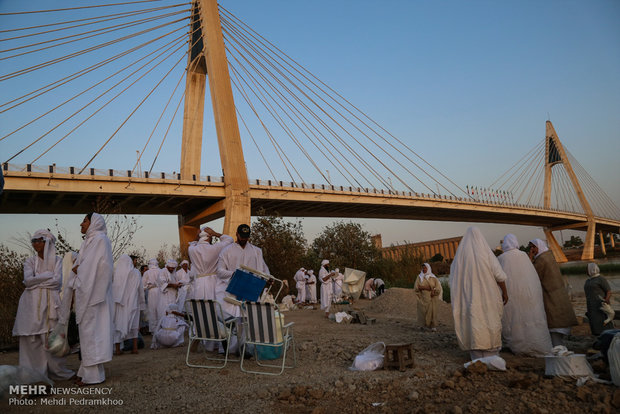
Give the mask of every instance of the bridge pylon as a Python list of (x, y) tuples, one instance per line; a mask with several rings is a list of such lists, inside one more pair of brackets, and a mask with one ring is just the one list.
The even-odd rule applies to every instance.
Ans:
[[(586, 214), (587, 224), (586, 238), (581, 259), (584, 260), (591, 260), (594, 256), (594, 244), (596, 224), (593, 212), (589, 203), (585, 196), (580, 184), (562, 144), (550, 120), (546, 122), (545, 166), (544, 177), (544, 208), (549, 210), (551, 203), (552, 175), (552, 167), (559, 164), (563, 164), (566, 172), (570, 179), (580, 204)], [(553, 228), (545, 228), (544, 230), (549, 246), (558, 262), (565, 262), (568, 261), (559, 244), (552, 233)]]
[(225, 187), (225, 199), (206, 207), (204, 211), (193, 214), (192, 220), (179, 215), (179, 230), (181, 249), (185, 249), (189, 241), (194, 240), (199, 226), (197, 218), (224, 216), (224, 226), (222, 233), (234, 236), (237, 226), (243, 223), (250, 224), (251, 212), (251, 202), (249, 194), (249, 185), (236, 114), (218, 7), (217, 0), (194, 0), (190, 38), (183, 125), (181, 172), (182, 179), (191, 179), (200, 175), (204, 102), (207, 76), (209, 81), (209, 85)]

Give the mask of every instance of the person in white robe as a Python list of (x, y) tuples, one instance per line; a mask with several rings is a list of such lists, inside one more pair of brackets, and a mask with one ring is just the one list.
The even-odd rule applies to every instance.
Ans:
[(131, 352), (136, 354), (138, 344), (137, 340), (140, 320), (140, 311), (145, 309), (144, 291), (142, 287), (142, 283), (139, 270), (134, 267), (133, 260), (127, 255), (121, 255), (117, 261), (115, 266), (112, 286), (112, 290), (114, 301), (114, 333), (115, 355), (121, 355), (121, 343), (128, 339), (133, 339), (133, 347)]
[(81, 230), (85, 237), (80, 249), (73, 271), (77, 274), (74, 280), (76, 319), (79, 331), (81, 356), (81, 363), (76, 384), (80, 385), (102, 383), (105, 379), (104, 363), (112, 360), (113, 344), (113, 301), (111, 289), (113, 274), (113, 262), (111, 245), (107, 235), (107, 228), (103, 217), (97, 213), (89, 213), (81, 223)]
[(302, 267), (295, 274), (294, 279), (296, 283), (297, 294), (296, 303), (306, 303), (306, 269)]
[(321, 303), (321, 309), (324, 310), (326, 319), (329, 315), (332, 300), (333, 292), (333, 280), (334, 272), (329, 272), (329, 260), (325, 259), (321, 263), (321, 267), (319, 271), (319, 279), (321, 282), (321, 295), (320, 299)]
[(503, 306), (508, 302), (508, 298), (505, 281), (507, 277), (478, 227), (469, 227), (460, 242), (450, 269), (450, 284), (451, 302), (457, 339), (461, 349), (469, 351), (472, 360), (484, 357), (498, 355), (502, 344), (501, 339)]
[[(218, 258), (222, 250), (233, 243), (234, 239), (231, 236), (219, 233), (209, 227), (205, 227), (198, 235), (198, 241), (189, 243), (188, 254), (192, 263), (192, 268), (193, 280), (191, 298), (199, 300), (216, 300), (215, 292), (217, 281), (217, 268)], [(213, 237), (219, 238), (219, 242), (213, 243)]]
[(149, 332), (154, 333), (158, 322), (157, 315), (160, 293), (158, 286), (159, 274), (160, 270), (157, 259), (149, 259), (148, 266), (148, 270), (143, 274), (142, 281), (143, 287), (145, 291), (145, 297), (147, 305), (147, 315)]
[(166, 263), (166, 266), (160, 270), (158, 277), (159, 301), (157, 307), (157, 320), (160, 320), (166, 313), (169, 305), (173, 303), (177, 303), (177, 296), (179, 285), (176, 274), (176, 269), (178, 265), (177, 261), (173, 259), (169, 259)]
[(502, 254), (497, 258), (507, 276), (506, 287), (510, 295), (510, 301), (505, 305), (502, 320), (502, 336), (513, 353), (528, 356), (543, 356), (551, 352), (552, 344), (546, 320), (546, 314), (544, 309), (542, 288), (536, 271), (527, 254), (519, 249), (519, 244), (515, 234), (507, 234), (502, 241)]
[(317, 279), (315, 275), (313, 270), (308, 270), (306, 282), (306, 293), (307, 301), (312, 304), (317, 304)]
[(184, 336), (185, 330), (188, 325), (183, 318), (183, 313), (179, 312), (176, 302), (168, 305), (165, 315), (160, 320), (155, 331), (151, 345), (151, 349), (159, 349), (165, 347), (177, 347), (183, 345), (184, 341)]
[(177, 307), (182, 310), (184, 309), (184, 305), (190, 289), (192, 279), (190, 275), (191, 271), (190, 268), (190, 264), (188, 260), (183, 260), (180, 265), (180, 268), (176, 272), (176, 276), (179, 286), (177, 294)]
[(218, 259), (217, 270), (216, 299), (220, 304), (224, 313), (225, 320), (228, 316), (237, 317), (237, 335), (231, 339), (229, 352), (238, 352), (241, 348), (244, 339), (241, 324), (241, 311), (240, 307), (225, 300), (225, 296), (231, 296), (236, 299), (235, 295), (225, 292), (228, 286), (234, 272), (242, 265), (246, 266), (264, 273), (269, 274), (269, 270), (264, 260), (261, 248), (253, 245), (249, 242), (251, 231), (250, 227), (246, 224), (242, 224), (238, 226), (236, 234), (236, 242), (229, 245), (222, 250)]
[(36, 255), (27, 258), (24, 264), (24, 281), (25, 289), (20, 298), (12, 334), (19, 337), (19, 366), (29, 368), (46, 377), (53, 379), (70, 379), (75, 373), (65, 367), (65, 358), (53, 355), (46, 349), (48, 335), (57, 324), (60, 302), (59, 294), (62, 280), (62, 259), (56, 255), (55, 238), (49, 230), (37, 230), (31, 240)]
[(343, 295), (343, 291), (342, 291), (344, 280), (344, 276), (341, 272), (340, 274), (339, 268), (335, 268), (334, 271), (335, 275), (333, 278), (333, 302), (336, 303), (340, 301)]
[(374, 284), (375, 280), (374, 278), (368, 278), (364, 284), (363, 292), (362, 292), (364, 296), (368, 299), (372, 299), (376, 297), (375, 286)]

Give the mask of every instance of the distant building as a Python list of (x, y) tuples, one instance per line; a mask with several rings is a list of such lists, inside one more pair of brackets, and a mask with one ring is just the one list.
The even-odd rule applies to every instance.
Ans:
[(463, 236), (423, 242), (403, 244), (401, 245), (392, 245), (388, 247), (383, 247), (382, 242), (382, 236), (379, 234), (371, 237), (374, 244), (381, 252), (383, 258), (389, 258), (395, 260), (400, 259), (404, 254), (417, 255), (422, 256), (423, 260), (427, 260), (439, 253), (443, 256), (444, 260), (450, 261), (453, 259), (459, 243)]

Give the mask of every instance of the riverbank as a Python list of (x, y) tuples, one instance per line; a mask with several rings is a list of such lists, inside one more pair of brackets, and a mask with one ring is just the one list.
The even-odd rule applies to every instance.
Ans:
[[(471, 372), (463, 370), (463, 364), (468, 361), (468, 353), (460, 350), (455, 337), (450, 304), (440, 303), (438, 332), (425, 332), (416, 327), (416, 297), (411, 289), (391, 288), (375, 300), (359, 300), (355, 306), (377, 320), (373, 325), (338, 324), (325, 318), (322, 311), (306, 309), (285, 312), (285, 322), (295, 322), (294, 328), (297, 356), (297, 367), (275, 377), (246, 374), (240, 371), (238, 362), (232, 362), (222, 370), (190, 368), (185, 365), (186, 347), (156, 350), (143, 349), (136, 355), (122, 354), (106, 364), (107, 383), (89, 389), (110, 389), (110, 398), (124, 402), (119, 406), (106, 406), (106, 412), (169, 412), (173, 411), (203, 413), (380, 413), (489, 413), (493, 412), (570, 413), (608, 413), (620, 409), (620, 392), (616, 387), (588, 382), (584, 387), (577, 387), (576, 381), (544, 377), (544, 359), (519, 357), (504, 351), (501, 356), (507, 361), (507, 372)], [(380, 341), (388, 344), (413, 343), (415, 366), (404, 371), (386, 370), (363, 372), (348, 370), (355, 356), (369, 344)], [(2, 412), (33, 413), (91, 413), (94, 408), (86, 406), (15, 407), (4, 403)], [(593, 341), (586, 324), (581, 324), (569, 338), (568, 347), (575, 352), (587, 352)], [(0, 353), (0, 364), (17, 364), (17, 352)], [(68, 366), (74, 370), (80, 365), (76, 354), (68, 358)], [(57, 382), (56, 387), (72, 387), (71, 382)], [(102, 395), (85, 395), (86, 399), (98, 399)]]

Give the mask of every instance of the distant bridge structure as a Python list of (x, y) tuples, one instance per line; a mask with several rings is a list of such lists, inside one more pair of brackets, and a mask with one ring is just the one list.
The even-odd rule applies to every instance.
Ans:
[[(130, 5), (116, 13), (91, 15), (100, 9), (88, 6), (38, 12), (45, 14), (92, 12), (86, 17), (6, 30), (1, 40), (0, 61), (17, 69), (0, 71), (0, 86), (27, 79), (0, 103), (0, 116), (17, 118), (20, 122), (0, 122), (0, 143), (6, 187), (0, 197), (0, 213), (72, 214), (89, 212), (103, 200), (129, 214), (161, 214), (178, 215), (181, 246), (194, 239), (201, 224), (224, 216), (224, 233), (233, 234), (239, 223), (249, 223), (251, 215), (263, 212), (295, 217), (335, 217), (501, 223), (543, 227), (548, 243), (559, 261), (567, 261), (552, 232), (567, 229), (587, 231), (582, 259), (592, 259), (595, 234), (619, 233), (620, 211), (563, 146), (551, 122), (547, 121), (545, 139), (488, 188), (461, 187), (392, 135), (213, 0), (175, 1)], [(143, 106), (156, 96), (165, 103), (132, 168), (123, 170), (93, 168), (91, 163), (120, 136), (124, 139), (149, 128), (137, 128), (124, 132), (135, 120)], [(59, 167), (49, 161), (69, 150), (61, 144), (71, 140), (89, 154), (101, 139), (102, 124), (75, 138), (99, 113), (133, 99), (133, 103), (100, 148), (81, 167)], [(204, 112), (208, 105), (213, 113), (222, 174), (203, 176)], [(181, 124), (181, 148), (179, 173), (154, 173), (155, 164), (175, 123)], [(248, 164), (262, 158), (273, 179), (248, 179)], [(68, 61), (75, 61), (55, 80), (36, 75), (43, 69), (64, 65)], [(161, 139), (149, 170), (141, 170), (154, 136)], [(106, 65), (148, 48), (148, 53), (133, 57), (115, 73)], [(169, 96), (158, 89), (169, 81), (169, 73), (176, 73), (178, 80)], [(87, 86), (62, 93), (62, 88), (85, 77)], [(154, 87), (142, 87), (142, 96), (130, 89), (145, 82), (148, 74)], [(131, 41), (124, 50), (103, 54), (107, 47)], [(39, 154), (28, 155), (47, 140), (51, 144)], [(323, 184), (313, 184), (304, 176), (311, 171)], [(49, 58), (50, 49), (63, 50), (68, 54)], [(48, 108), (40, 108), (39, 100), (52, 95)], [(106, 90), (106, 82), (118, 74), (120, 79)], [(104, 78), (89, 78), (104, 67)], [(80, 40), (92, 45), (75, 51)], [(0, 18), (13, 17), (16, 13), (0, 13)], [(176, 119), (183, 103), (182, 122)], [(42, 33), (57, 38), (40, 40)], [(170, 57), (169, 71), (161, 68)], [(49, 54), (36, 61), (37, 52)], [(331, 174), (320, 161), (328, 161)], [(278, 161), (278, 173), (270, 155)], [(98, 35), (102, 41), (92, 47)], [(211, 104), (205, 99), (208, 88)], [(252, 143), (257, 151), (247, 151)], [(26, 162), (15, 162), (30, 155)], [(101, 4), (103, 9), (117, 6)], [(20, 147), (20, 139), (29, 144)]]

